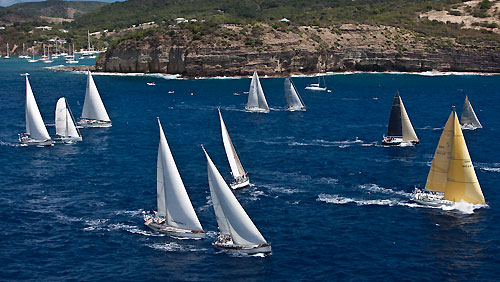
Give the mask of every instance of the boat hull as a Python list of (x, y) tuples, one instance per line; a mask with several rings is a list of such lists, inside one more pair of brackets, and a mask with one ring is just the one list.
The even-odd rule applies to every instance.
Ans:
[(269, 109), (264, 109), (256, 107), (245, 107), (246, 110), (250, 112), (261, 113), (269, 113)]
[(420, 142), (418, 141), (404, 141), (403, 138), (399, 137), (395, 137), (389, 136), (388, 137), (384, 137), (381, 142), (383, 144), (381, 145), (390, 146), (402, 146), (400, 147), (409, 146), (413, 146), (418, 144)]
[(444, 193), (440, 192), (436, 192), (430, 191), (426, 189), (422, 190), (416, 188), (413, 192), (410, 200), (416, 203), (428, 206), (436, 207), (439, 206), (451, 206), (455, 203), (444, 199)]
[(88, 119), (82, 119), (76, 123), (78, 124), (78, 125), (85, 128), (88, 127), (111, 127), (112, 125), (111, 121), (104, 121)]
[(22, 146), (33, 146), (42, 147), (49, 146), (53, 146), (54, 141), (49, 139), (50, 140), (37, 140), (29, 138), (22, 138), (18, 141), (20, 142)]
[(245, 245), (227, 244), (218, 242), (214, 242), (213, 245), (217, 248), (235, 252), (251, 255), (256, 254), (268, 254), (272, 253), (272, 249), (270, 244), (252, 245)]
[(82, 141), (82, 137), (71, 137), (61, 136), (59, 137), (53, 138), (53, 139), (55, 142), (70, 143), (78, 142)]
[(250, 185), (250, 183), (248, 178), (247, 177), (244, 181), (238, 182), (234, 182), (230, 184), (230, 186), (233, 190), (236, 189), (242, 188), (246, 187)]
[(155, 222), (155, 218), (151, 217), (146, 217), (144, 224), (148, 227), (154, 230), (159, 232), (164, 233), (172, 237), (182, 239), (194, 239), (196, 240), (205, 238), (206, 234), (204, 231), (188, 230), (174, 227), (168, 225), (164, 223), (159, 223)]
[(308, 86), (304, 88), (306, 89), (304, 90), (315, 91), (325, 91), (327, 90), (326, 86), (325, 88), (312, 86)]
[(462, 130), (475, 130), (481, 128), (479, 127), (475, 127), (474, 125), (470, 124), (464, 124), (460, 126)]

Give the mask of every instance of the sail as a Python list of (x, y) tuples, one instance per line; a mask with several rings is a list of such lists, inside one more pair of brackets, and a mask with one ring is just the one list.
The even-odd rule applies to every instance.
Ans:
[(388, 131), (387, 135), (390, 136), (403, 136), (402, 127), (401, 103), (401, 98), (400, 100), (399, 92), (397, 92), (394, 98), (392, 106), (391, 111), (390, 117), (388, 125)]
[(55, 118), (56, 134), (60, 136), (75, 137), (80, 137), (79, 133), (75, 125), (71, 114), (65, 98), (61, 97), (58, 101), (56, 105)]
[(82, 113), (81, 118), (97, 120), (104, 121), (110, 121), (110, 119), (105, 108), (91, 74), (89, 70), (87, 78), (87, 85), (84, 104)]
[(461, 125), (470, 124), (477, 128), (482, 128), (482, 126), (477, 117), (467, 96), (466, 95), (465, 101), (463, 107), (460, 123)]
[(26, 133), (28, 133), (32, 139), (37, 140), (46, 140), (51, 139), (46, 128), (44, 122), (40, 113), (29, 82), (28, 76), (26, 76), (26, 105), (25, 109), (26, 121)]
[(408, 115), (405, 109), (402, 99), (399, 97), (400, 101), (401, 117), (402, 133), (403, 141), (416, 141), (418, 142), (419, 140), (415, 132)]
[(254, 71), (250, 86), (248, 99), (247, 106), (249, 108), (260, 108), (260, 109), (268, 111), (269, 109), (265, 96), (256, 71)]
[(305, 109), (304, 103), (299, 95), (297, 90), (290, 78), (286, 78), (284, 84), (285, 97), (287, 102), (288, 106), (289, 109), (298, 110)]
[[(164, 193), (166, 210), (165, 211), (168, 225), (184, 229), (201, 231), (203, 230), (196, 214), (187, 193), (172, 155), (161, 125), (159, 119), (158, 121), (160, 132), (160, 137), (158, 157), (157, 168), (157, 193), (159, 190), (159, 194)], [(158, 208), (161, 209), (163, 204), (160, 199)]]
[(485, 200), (480, 187), (462, 132), (458, 119), (455, 112), (453, 112), (453, 127), (452, 148), (450, 158), (446, 187), (444, 197), (445, 200), (456, 202), (463, 200), (470, 203), (481, 204), (485, 204)]
[(219, 109), (219, 114), (222, 134), (222, 138), (228, 161), (229, 162), (233, 177), (236, 178), (245, 175), (245, 171), (244, 170), (237, 154), (231, 140)]
[[(231, 191), (208, 155), (205, 150), (205, 154), (207, 159), (209, 184), (216, 214), (219, 226), (219, 228), (228, 230), (234, 243), (240, 245), (251, 245), (266, 244), (266, 241)], [(220, 222), (226, 220), (222, 228)], [(216, 208), (215, 202), (221, 208)]]

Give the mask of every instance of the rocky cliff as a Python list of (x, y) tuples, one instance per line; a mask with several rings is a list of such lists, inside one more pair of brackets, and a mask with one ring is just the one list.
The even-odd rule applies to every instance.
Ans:
[(257, 70), (261, 75), (281, 76), (292, 74), (310, 74), (320, 72), (366, 71), (398, 71), (411, 72), (432, 71), (477, 72), (500, 73), (500, 53), (498, 44), (467, 44), (458, 42), (454, 39), (425, 37), (410, 31), (392, 27), (360, 25), (344, 25), (332, 28), (292, 27), (272, 27), (265, 25), (248, 26), (222, 25), (214, 32), (196, 39), (190, 31), (180, 29), (166, 33), (156, 33), (145, 37), (123, 40), (98, 58), (96, 68), (101, 71), (116, 72), (154, 73), (179, 74), (186, 77), (246, 76)]

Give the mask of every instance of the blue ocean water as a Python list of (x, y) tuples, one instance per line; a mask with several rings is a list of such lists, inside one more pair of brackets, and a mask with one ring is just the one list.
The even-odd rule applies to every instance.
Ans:
[[(500, 136), (499, 103), (500, 76), (456, 75), (443, 76), (399, 74), (352, 74), (327, 76), (325, 80), (334, 93), (305, 92), (304, 87), (317, 79), (309, 77), (297, 77), (293, 79), (307, 107), (307, 112), (284, 112), (283, 78), (260, 79), (272, 111), (268, 114), (245, 113), (249, 79), (165, 79), (157, 77), (93, 75), (114, 127), (81, 129), (84, 142), (47, 148), (19, 147), (16, 134), (24, 131), (25, 80), (19, 74), (29, 71), (31, 84), (44, 120), (53, 135), (54, 105), (60, 96), (66, 97), (75, 117), (81, 114), (87, 77), (82, 73), (58, 72), (16, 59), (0, 60), (1, 89), (0, 118), (0, 281), (96, 281), (331, 281), (432, 281), (439, 279), (458, 281), (493, 281), (499, 278), (500, 227), (498, 183), (500, 179), (500, 152), (496, 143)], [(433, 209), (410, 203), (409, 198), (414, 186), (423, 187), (439, 137), (453, 105), (460, 112), (466, 93), (485, 129), (463, 132), (489, 207), (468, 211)], [(237, 257), (213, 248), (217, 226), (209, 195), (206, 162), (199, 144), (204, 145), (222, 174), (229, 178), (229, 168), (221, 141), (217, 107), (221, 110), (239, 156), (254, 186), (234, 193), (274, 250), (268, 257)], [(142, 212), (156, 207), (156, 161), (158, 141), (157, 115), (161, 119), (168, 141), (194, 207), (209, 238), (199, 241), (177, 240), (151, 231), (143, 225)], [(395, 90), (400, 92), (421, 143), (417, 147), (387, 148), (379, 145), (385, 131)], [(156, 81), (156, 86), (146, 86), (148, 81)]]

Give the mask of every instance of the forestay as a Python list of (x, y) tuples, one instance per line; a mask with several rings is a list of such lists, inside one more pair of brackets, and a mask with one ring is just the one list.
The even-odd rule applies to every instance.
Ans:
[(103, 121), (110, 121), (109, 117), (103, 103), (90, 71), (88, 71), (87, 80), (87, 84), (84, 104), (82, 113), (81, 118), (83, 119), (87, 119)]
[(26, 106), (25, 110), (26, 126), (26, 131), (30, 136), (31, 139), (38, 140), (46, 140), (51, 139), (46, 128), (44, 122), (40, 113), (29, 82), (28, 76), (26, 74)]

